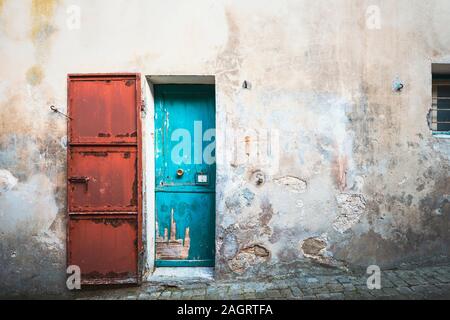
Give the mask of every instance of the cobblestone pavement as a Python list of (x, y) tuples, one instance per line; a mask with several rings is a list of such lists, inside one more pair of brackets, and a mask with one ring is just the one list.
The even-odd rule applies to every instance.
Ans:
[(242, 281), (215, 281), (203, 282), (195, 279), (179, 281), (171, 280), (145, 283), (139, 287), (105, 289), (92, 291), (84, 290), (76, 295), (78, 299), (93, 299), (174, 300), (180, 299), (191, 300), (259, 300), (271, 299), (318, 300), (356, 300), (387, 299), (391, 300), (408, 299), (450, 299), (450, 265), (425, 267), (401, 270), (381, 271), (381, 289), (368, 290), (366, 283), (368, 275), (362, 273), (339, 273), (331, 275), (293, 275), (254, 282)]

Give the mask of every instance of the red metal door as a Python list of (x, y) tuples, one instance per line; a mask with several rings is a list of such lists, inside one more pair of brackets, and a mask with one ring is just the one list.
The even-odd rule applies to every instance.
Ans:
[(140, 283), (142, 244), (141, 152), (140, 93), (140, 77), (136, 74), (116, 74), (114, 75), (69, 75), (68, 80), (69, 143), (68, 152), (68, 185), (67, 192), (68, 214), (68, 265), (76, 265), (80, 267), (83, 284)]

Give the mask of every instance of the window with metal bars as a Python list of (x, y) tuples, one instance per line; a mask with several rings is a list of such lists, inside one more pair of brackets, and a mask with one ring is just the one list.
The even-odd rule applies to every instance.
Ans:
[(434, 133), (441, 134), (450, 134), (450, 80), (445, 80), (433, 79), (433, 92), (432, 107), (430, 111), (430, 126)]

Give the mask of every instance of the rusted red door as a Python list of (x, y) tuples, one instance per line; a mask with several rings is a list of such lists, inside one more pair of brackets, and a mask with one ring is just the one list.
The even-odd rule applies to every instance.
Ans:
[(108, 75), (69, 75), (68, 82), (69, 141), (67, 178), (68, 182), (67, 194), (68, 212), (68, 265), (78, 265), (81, 271), (82, 283), (89, 284), (140, 283), (140, 264), (142, 253), (141, 227), (142, 221), (141, 168), (140, 79), (138, 74), (110, 74)]

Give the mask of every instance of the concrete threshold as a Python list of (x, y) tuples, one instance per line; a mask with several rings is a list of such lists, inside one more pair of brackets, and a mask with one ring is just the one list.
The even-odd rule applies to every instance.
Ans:
[(210, 282), (214, 281), (214, 268), (206, 267), (160, 267), (156, 268), (152, 275), (147, 278), (147, 282), (162, 282), (160, 283), (169, 282)]

